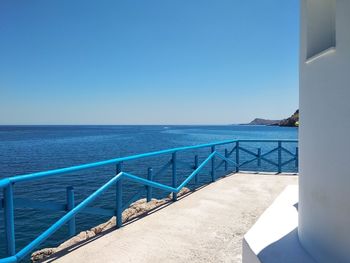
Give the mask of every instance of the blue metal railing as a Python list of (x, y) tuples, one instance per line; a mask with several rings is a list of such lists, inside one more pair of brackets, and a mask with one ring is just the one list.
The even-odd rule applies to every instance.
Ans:
[[(235, 171), (239, 172), (241, 168), (255, 161), (260, 168), (262, 162), (265, 162), (272, 166), (276, 167), (278, 174), (282, 172), (283, 167), (293, 162), (295, 167), (298, 167), (298, 148), (296, 145), (294, 153), (282, 145), (288, 143), (296, 144), (298, 140), (230, 140), (226, 141), (170, 149), (135, 155), (65, 168), (23, 175), (8, 177), (0, 180), (0, 188), (3, 189), (3, 198), (0, 203), (4, 211), (4, 219), (5, 239), (7, 250), (7, 257), (0, 260), (0, 262), (17, 262), (28, 255), (53, 234), (64, 225), (68, 223), (69, 236), (74, 236), (76, 227), (75, 224), (75, 216), (79, 213), (97, 214), (100, 215), (116, 216), (116, 224), (117, 228), (122, 227), (122, 212), (132, 203), (141, 197), (145, 190), (148, 203), (152, 198), (152, 189), (154, 188), (173, 193), (173, 201), (177, 201), (177, 193), (191, 181), (194, 179), (196, 185), (198, 182), (198, 175), (203, 170), (206, 165), (210, 164), (210, 169), (211, 181), (214, 182), (217, 178), (216, 171), (224, 164), (224, 171), (227, 173), (229, 165), (233, 166)], [(15, 184), (39, 179), (107, 165), (116, 164), (116, 176), (115, 176), (80, 203), (75, 206), (74, 197), (74, 189), (71, 187), (67, 187), (67, 204), (63, 205), (50, 202), (35, 201), (26, 199), (14, 198), (13, 189)], [(16, 248), (14, 220), (14, 207), (29, 207), (39, 209), (54, 211), (64, 211), (67, 213), (31, 242), (16, 252)], [(147, 179), (139, 177), (130, 173), (122, 171), (122, 166), (123, 162), (144, 158), (156, 156), (166, 154), (171, 154), (171, 158), (157, 173), (153, 173), (152, 167), (148, 168)], [(177, 164), (181, 162), (177, 159), (177, 153), (190, 150), (202, 149), (200, 148), (210, 148), (210, 154), (200, 164), (198, 155), (195, 155), (194, 162), (193, 171), (182, 183), (178, 185), (177, 179)], [(116, 185), (116, 191), (115, 210), (102, 209), (88, 206), (92, 203), (108, 189)], [(128, 180), (145, 186), (123, 205), (122, 200), (122, 180)], [(171, 167), (172, 174), (172, 185), (170, 186), (160, 183), (154, 181), (155, 177), (161, 175), (164, 171)], [(255, 151), (242, 146), (242, 144), (277, 143), (277, 146), (270, 149), (263, 153), (261, 148), (256, 148)], [(219, 146), (231, 146), (232, 150), (224, 149), (224, 154), (221, 154), (217, 148)], [(267, 158), (277, 152), (277, 162)], [(242, 162), (241, 157), (243, 153), (251, 158)], [(281, 153), (287, 154), (290, 158), (284, 161)], [(217, 159), (221, 161), (217, 164)]]

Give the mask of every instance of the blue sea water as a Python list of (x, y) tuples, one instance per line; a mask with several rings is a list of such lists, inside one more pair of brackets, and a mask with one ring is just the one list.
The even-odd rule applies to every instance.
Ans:
[[(0, 126), (0, 178), (64, 167), (163, 149), (231, 139), (297, 139), (298, 133), (297, 128), (289, 128), (269, 126), (242, 126), (229, 125), (225, 126)], [(64, 204), (66, 197), (66, 187), (74, 185), (76, 201), (81, 201), (115, 175), (115, 166), (109, 166), (62, 175), (36, 181), (16, 184), (14, 189), (15, 197), (28, 198), (35, 200), (48, 201)], [(15, 209), (17, 249), (27, 244), (54, 222), (64, 213), (51, 213), (29, 208), (25, 209)], [(153, 167), (155, 171), (168, 161), (170, 156), (162, 156), (129, 162), (123, 166), (123, 170), (145, 177), (148, 167)], [(210, 149), (202, 149), (195, 152), (180, 153), (177, 158), (184, 163), (178, 166), (179, 182), (192, 171), (189, 167), (193, 162), (195, 154), (199, 154), (201, 160), (207, 156)], [(109, 219), (108, 217), (79, 214), (77, 218), (77, 231), (86, 230)], [(67, 238), (67, 228), (64, 227), (42, 245), (42, 247), (51, 247), (57, 245)], [(111, 190), (96, 202), (95, 206), (105, 208), (113, 209), (115, 192)], [(123, 201), (127, 200), (140, 189), (139, 185), (127, 182), (123, 184)], [(254, 162), (246, 166), (243, 170), (253, 170), (276, 171), (276, 167), (263, 162), (261, 167), (256, 167), (258, 163)], [(0, 215), (0, 258), (4, 256), (5, 246), (4, 242), (3, 215), (1, 210)], [(255, 152), (259, 146), (265, 152), (277, 145), (251, 143), (244, 146)], [(155, 180), (171, 185), (171, 174), (170, 170)], [(210, 178), (206, 169), (199, 177), (202, 184), (209, 182)], [(293, 162), (285, 166), (285, 171), (296, 173), (297, 169)], [(155, 197), (167, 196), (167, 192), (155, 191)], [(295, 152), (295, 145), (285, 145), (290, 151)], [(242, 160), (248, 160), (249, 156), (241, 155)], [(288, 156), (283, 156), (284, 160), (288, 160)], [(218, 147), (221, 152), (224, 147)], [(272, 159), (278, 157), (271, 155)], [(218, 173), (223, 173), (222, 168)]]

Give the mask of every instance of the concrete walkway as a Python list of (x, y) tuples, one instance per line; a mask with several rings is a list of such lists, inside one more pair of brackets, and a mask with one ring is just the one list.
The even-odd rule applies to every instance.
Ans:
[(105, 263), (114, 262), (122, 263), (127, 262), (135, 263), (148, 262), (241, 262), (242, 239), (244, 235), (262, 213), (286, 186), (292, 184), (297, 184), (298, 176), (253, 174), (236, 174), (220, 180), (186, 196), (166, 207), (141, 219), (84, 244), (76, 248), (72, 248), (70, 252), (53, 260), (60, 262), (101, 262)]

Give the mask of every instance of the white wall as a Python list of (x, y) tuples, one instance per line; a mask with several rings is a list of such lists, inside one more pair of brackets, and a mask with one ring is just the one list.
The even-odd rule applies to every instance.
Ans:
[[(300, 167), (299, 226), (299, 237), (302, 244), (314, 258), (321, 262), (350, 262), (350, 0), (336, 0), (335, 39), (335, 51), (327, 53), (306, 64), (308, 37), (308, 15), (317, 15), (317, 12), (308, 12), (307, 8), (309, 0), (301, 0), (301, 39), (300, 62)], [(321, 0), (325, 2), (329, 0)]]

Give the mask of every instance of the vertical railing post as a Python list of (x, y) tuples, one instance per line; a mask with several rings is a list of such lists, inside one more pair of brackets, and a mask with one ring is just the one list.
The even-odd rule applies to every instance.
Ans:
[(259, 168), (261, 165), (261, 148), (258, 148), (257, 159), (257, 163)]
[[(151, 186), (147, 186), (147, 202), (150, 202), (152, 199), (152, 188)], [(153, 170), (152, 168), (148, 168), (148, 172), (147, 179), (150, 181), (154, 180), (153, 179)]]
[[(116, 227), (119, 228), (122, 226), (122, 183), (121, 179), (119, 179), (116, 184), (116, 215), (115, 213), (116, 219)], [(123, 163), (119, 162), (116, 167), (116, 174), (119, 174), (122, 170), (122, 164)]]
[[(197, 169), (199, 165), (199, 160), (198, 155), (195, 155), (195, 160), (194, 169)], [(197, 186), (199, 182), (199, 177), (198, 172), (195, 176), (195, 185)]]
[(14, 256), (16, 252), (14, 251), (16, 250), (15, 245), (15, 239), (14, 218), (14, 213), (13, 192), (13, 184), (10, 183), (10, 184), (5, 187), (3, 191), (4, 199), (4, 212), (5, 232), (6, 238), (7, 252), (7, 256)]
[[(216, 179), (215, 174), (215, 155), (214, 155), (211, 160), (211, 172), (212, 182), (215, 182)], [(215, 146), (212, 146), (211, 149), (211, 153), (214, 153), (215, 151)]]
[[(227, 172), (228, 168), (228, 163), (225, 159), (225, 172)], [(225, 158), (228, 158), (228, 151), (229, 150), (225, 149)]]
[[(75, 206), (74, 189), (72, 186), (66, 188), (67, 209), (67, 211), (71, 211)], [(73, 216), (71, 220), (70, 220), (68, 224), (68, 228), (69, 236), (71, 237), (75, 235), (76, 233), (76, 223), (75, 216)]]
[[(177, 152), (173, 152), (172, 155), (172, 187), (176, 188), (177, 186), (177, 172), (176, 174), (177, 166)], [(173, 201), (176, 201), (177, 199), (177, 195), (174, 191), (173, 193)]]
[(295, 152), (295, 165), (297, 169), (299, 165), (299, 156), (298, 152), (299, 154), (298, 147), (296, 147)]
[(239, 150), (240, 145), (239, 147), (239, 141), (236, 141), (236, 148), (235, 146), (236, 150), (236, 173), (240, 172), (239, 171), (239, 169), (240, 163), (239, 165), (240, 161)]
[(278, 173), (281, 173), (282, 171), (282, 142), (280, 141), (278, 141)]

